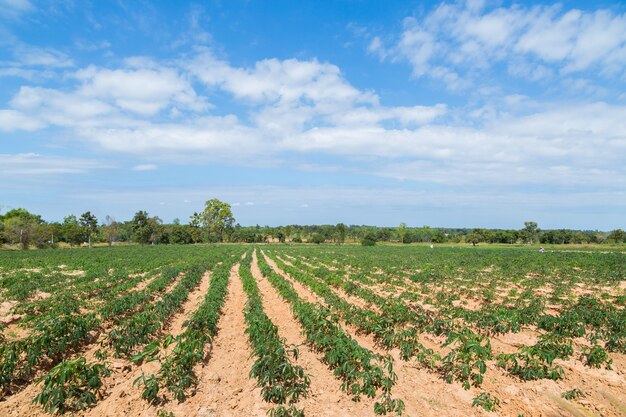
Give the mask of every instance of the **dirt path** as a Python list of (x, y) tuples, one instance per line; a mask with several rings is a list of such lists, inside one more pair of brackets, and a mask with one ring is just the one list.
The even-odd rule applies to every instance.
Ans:
[(219, 323), (219, 331), (213, 342), (211, 350), (211, 356), (205, 366), (198, 371), (200, 381), (196, 395), (190, 398), (184, 403), (177, 406), (169, 406), (165, 409), (173, 411), (176, 417), (197, 416), (224, 417), (235, 417), (244, 416), (265, 417), (270, 406), (263, 401), (260, 390), (253, 379), (248, 377), (254, 361), (251, 357), (252, 351), (248, 343), (248, 337), (244, 332), (246, 328), (243, 311), (247, 299), (238, 273), (240, 264), (236, 264), (231, 270), (228, 290), (223, 313)]
[(303, 367), (311, 379), (310, 392), (309, 398), (300, 400), (297, 404), (298, 409), (303, 407), (307, 416), (340, 416), (344, 415), (363, 416), (373, 414), (373, 400), (365, 399), (358, 403), (353, 402), (348, 395), (344, 394), (340, 389), (341, 381), (335, 378), (332, 373), (322, 361), (322, 355), (314, 352), (305, 344), (305, 339), (301, 332), (301, 327), (293, 316), (289, 304), (282, 299), (266, 278), (264, 278), (258, 266), (256, 252), (254, 252), (252, 262), (252, 274), (256, 280), (263, 299), (263, 306), (267, 315), (278, 328), (280, 336), (285, 338), (288, 344), (294, 344), (299, 346), (299, 355), (298, 364)]
[(261, 252), (267, 264), (279, 275), (290, 282), (300, 297), (306, 301), (312, 303), (323, 303), (322, 299), (308, 290), (304, 285), (299, 282), (295, 280), (281, 269), (278, 266), (275, 261), (268, 256), (262, 251)]
[[(332, 285), (328, 285), (329, 289), (336, 295), (351, 304), (356, 306), (360, 308), (367, 308), (380, 314), (381, 312), (379, 308), (375, 305), (358, 296), (348, 294), (342, 289)], [(286, 262), (281, 257), (275, 257), (287, 265), (294, 267), (293, 265)], [(296, 268), (304, 273), (308, 273), (305, 269), (295, 266)], [(301, 261), (305, 265), (310, 265), (305, 262)], [(357, 283), (358, 286), (362, 284)], [(319, 280), (322, 282), (324, 280)]]

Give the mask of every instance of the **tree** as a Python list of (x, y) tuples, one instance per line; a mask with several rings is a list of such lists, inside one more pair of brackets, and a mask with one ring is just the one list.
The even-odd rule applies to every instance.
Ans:
[(221, 201), (217, 199), (211, 199), (206, 202), (202, 216), (203, 224), (206, 230), (209, 241), (223, 242), (223, 238), (224, 232), (232, 228), (235, 221), (232, 213), (230, 204)]
[(276, 238), (278, 239), (279, 243), (284, 243), (286, 238), (285, 235), (285, 234), (282, 228), (279, 228), (276, 232)]
[(368, 232), (364, 237), (361, 242), (362, 246), (375, 246), (376, 244), (376, 234), (373, 232)]
[(149, 238), (149, 242), (154, 245), (159, 242), (163, 234), (164, 230), (163, 226), (163, 222), (157, 215), (148, 219), (150, 234)]
[(481, 242), (485, 242), (489, 240), (489, 236), (490, 234), (488, 230), (484, 229), (476, 228), (478, 229), (473, 229), (466, 237), (465, 239), (466, 243), (470, 243), (474, 246), (476, 246)]
[(75, 215), (70, 215), (65, 217), (63, 222), (61, 226), (61, 232), (63, 236), (65, 241), (70, 244), (70, 246), (76, 245), (80, 245), (84, 241), (84, 237), (83, 230), (80, 225), (78, 220)]
[(525, 228), (520, 231), (520, 235), (524, 241), (531, 244), (537, 242), (539, 239), (539, 232), (540, 230), (537, 223), (532, 221), (528, 221), (524, 222)]
[(181, 225), (179, 221), (179, 224), (175, 223), (170, 226), (167, 231), (167, 242), (174, 244), (187, 244), (192, 242), (192, 237), (190, 231), (191, 227), (187, 225)]
[(465, 240), (467, 243), (471, 243), (473, 246), (477, 246), (480, 242), (480, 235), (472, 231), (471, 233), (467, 235)]
[(311, 237), (311, 242), (316, 244), (320, 244), (325, 242), (324, 236), (320, 233), (314, 233)]
[(44, 223), (40, 216), (33, 214), (22, 208), (21, 208), (11, 210), (3, 215), (4, 234), (7, 240), (14, 243), (19, 243), (22, 249), (28, 249), (33, 239), (38, 238), (41, 242), (41, 234), (46, 234), (46, 229), (38, 227)]
[(42, 249), (48, 246), (51, 241), (52, 233), (52, 225), (45, 223), (35, 223), (32, 225), (31, 238), (31, 242), (34, 243), (37, 248)]
[(92, 235), (97, 229), (97, 224), (98, 224), (96, 216), (87, 211), (80, 216), (79, 222), (85, 233), (87, 237), (88, 243), (89, 248), (91, 248), (91, 239)]
[(202, 237), (201, 227), (203, 222), (202, 218), (202, 214), (195, 212), (190, 217), (190, 223), (189, 221), (191, 240), (193, 244), (197, 243), (201, 241)]
[(620, 229), (616, 229), (612, 231), (611, 231), (607, 237), (607, 240), (611, 242), (619, 243), (623, 243), (626, 239), (626, 232)]
[(411, 243), (409, 242), (405, 242), (405, 238), (407, 235), (407, 224), (403, 222), (398, 226), (397, 230), (399, 241), (403, 243)]
[(151, 222), (147, 212), (145, 211), (138, 211), (134, 216), (131, 222), (132, 226), (132, 235), (134, 240), (142, 245), (149, 243), (151, 239), (153, 234), (153, 230), (154, 222)]
[(343, 244), (345, 243), (346, 235), (346, 225), (342, 223), (340, 223), (336, 225), (337, 235), (337, 239), (338, 243)]
[(113, 243), (116, 242), (119, 236), (119, 225), (112, 216), (107, 215), (106, 217), (105, 224), (102, 228), (103, 235), (106, 242), (107, 242), (108, 246), (112, 246)]
[(12, 217), (4, 220), (4, 232), (7, 238), (7, 240), (13, 243), (20, 243), (21, 248), (25, 250), (29, 248), (35, 223), (22, 217)]

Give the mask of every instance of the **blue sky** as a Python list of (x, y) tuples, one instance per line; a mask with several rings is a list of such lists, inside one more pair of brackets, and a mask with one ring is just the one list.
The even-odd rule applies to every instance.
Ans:
[(619, 2), (517, 2), (472, 0), (463, 2), (382, 1), (244, 1), (186, 2), (0, 0), (0, 211), (23, 206), (51, 221), (90, 210), (103, 220), (107, 214), (123, 221), (142, 209), (167, 221), (177, 218), (185, 221), (211, 197), (228, 201), (241, 225), (330, 223), (466, 227), (521, 228), (525, 220), (536, 220), (542, 228), (626, 229), (626, 6)]

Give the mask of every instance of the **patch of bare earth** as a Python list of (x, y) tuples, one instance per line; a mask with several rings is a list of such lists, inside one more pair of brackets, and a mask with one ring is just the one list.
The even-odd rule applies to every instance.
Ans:
[(9, 300), (11, 301), (3, 301), (0, 305), (0, 325), (6, 325), (12, 323), (22, 317), (13, 313), (13, 308), (19, 303), (16, 301)]
[[(277, 260), (278, 259), (285, 264), (291, 267), (294, 267), (294, 264), (291, 262), (277, 255), (276, 256)], [(313, 267), (316, 268), (318, 267)]]

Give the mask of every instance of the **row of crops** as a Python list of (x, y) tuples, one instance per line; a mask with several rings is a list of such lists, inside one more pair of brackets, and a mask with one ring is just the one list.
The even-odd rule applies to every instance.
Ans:
[[(230, 267), (243, 252), (237, 247), (214, 248), (198, 247), (182, 251), (171, 248), (127, 248), (123, 250), (67, 251), (68, 257), (63, 257), (54, 252), (32, 259), (19, 255), (15, 258), (9, 257), (2, 270), (3, 300), (21, 301), (12, 308), (19, 316), (17, 325), (27, 333), (20, 338), (3, 330), (0, 348), (0, 395), (7, 397), (20, 391), (31, 382), (37, 382), (42, 388), (34, 400), (50, 413), (81, 410), (93, 405), (98, 399), (104, 378), (110, 374), (108, 357), (133, 359), (137, 364), (145, 358), (139, 353), (147, 346), (153, 346), (167, 335), (166, 326), (207, 272), (212, 273), (211, 286), (204, 302), (186, 323), (186, 329), (176, 342), (176, 347), (164, 362), (160, 374), (148, 380), (176, 392), (178, 398), (192, 382), (190, 355), (202, 358), (203, 345), (215, 332)], [(14, 297), (21, 281), (38, 291), (50, 291), (47, 298), (24, 299), (21, 293)], [(92, 362), (86, 359), (86, 353), (94, 350)], [(24, 273), (41, 275), (23, 279)], [(68, 270), (80, 273), (63, 274)]]
[[(244, 308), (245, 334), (254, 360), (248, 375), (254, 380), (272, 416), (305, 416), (306, 408), (300, 403), (311, 395), (311, 377), (299, 359), (299, 348), (280, 336), (280, 329), (266, 314), (257, 279), (265, 279), (291, 311), (309, 350), (315, 352), (337, 381), (336, 388), (355, 401), (371, 398), (374, 415), (405, 413), (405, 399), (395, 393), (399, 380), (395, 370), (398, 360), (473, 392), (475, 410), (499, 411), (501, 391), (492, 389), (497, 382), (552, 380), (568, 384), (569, 363), (575, 359), (589, 369), (610, 370), (621, 364), (626, 353), (626, 266), (623, 252), (536, 252), (528, 249), (395, 247), (291, 246), (202, 245), (185, 247), (170, 246), (0, 253), (0, 301), (10, 308), (10, 319), (0, 322), (0, 396), (6, 401), (36, 383), (37, 393), (30, 399), (48, 413), (85, 412), (106, 398), (112, 360), (123, 360), (140, 373), (134, 380), (134, 390), (161, 415), (166, 415), (167, 404), (184, 403), (203, 382), (197, 372), (209, 359), (232, 279), (240, 279), (247, 302)], [(187, 313), (181, 330), (172, 335), (169, 326), (201, 283), (210, 282), (195, 310)], [(568, 402), (587, 396), (598, 398), (586, 386), (571, 385), (561, 393)], [(529, 333), (528, 344), (506, 345), (507, 335)], [(358, 341), (361, 334), (373, 338), (377, 349), (368, 348)], [(257, 263), (263, 278), (252, 276), (252, 263)], [(156, 364), (151, 372), (141, 372), (145, 363)], [(624, 407), (613, 398), (611, 407)]]
[[(403, 360), (415, 360), (425, 369), (438, 374), (448, 382), (459, 382), (464, 388), (481, 387), (490, 361), (520, 381), (546, 379), (559, 380), (564, 378), (565, 370), (558, 360), (577, 359), (590, 368), (611, 369), (614, 355), (626, 354), (625, 257), (621, 252), (559, 252), (543, 254), (528, 250), (486, 249), (471, 251), (455, 248), (384, 248), (366, 253), (360, 248), (313, 250), (309, 248), (267, 250), (282, 269), (321, 298), (324, 304), (346, 323), (371, 336), (385, 349), (399, 348)], [(538, 334), (536, 343), (520, 345), (515, 352), (498, 352), (492, 345), (492, 338), (527, 330)], [(480, 392), (473, 401), (487, 410), (495, 410), (500, 400), (486, 392)], [(426, 334), (438, 337), (443, 341), (439, 346), (425, 347), (421, 342)], [(583, 392), (576, 386), (562, 394), (568, 399)], [(362, 301), (358, 305), (346, 299)]]

